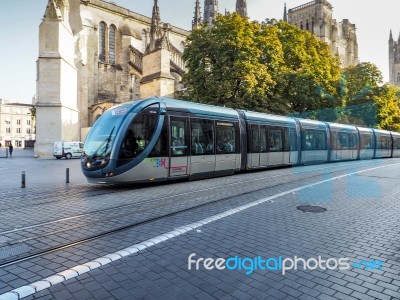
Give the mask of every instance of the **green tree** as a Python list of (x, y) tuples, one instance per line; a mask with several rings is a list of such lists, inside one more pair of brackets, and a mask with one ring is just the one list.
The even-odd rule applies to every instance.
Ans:
[(378, 87), (376, 92), (377, 96), (374, 100), (377, 107), (377, 112), (378, 128), (396, 131), (400, 131), (400, 100), (396, 94), (396, 89), (388, 84)]
[(344, 80), (346, 86), (347, 92), (346, 99), (347, 105), (356, 105), (367, 102), (370, 102), (374, 96), (377, 89), (382, 83), (382, 75), (380, 71), (374, 64), (367, 62), (363, 62), (355, 66), (351, 66), (343, 70), (342, 76)]
[(347, 92), (346, 98), (348, 117), (350, 122), (359, 125), (383, 129), (400, 131), (400, 103), (398, 89), (387, 84), (380, 86), (382, 83), (382, 75), (379, 69), (373, 63), (364, 62), (357, 65), (346, 68), (343, 72), (343, 79), (345, 83)]
[(269, 72), (267, 64), (262, 62), (268, 61), (272, 63), (275, 58), (264, 54), (260, 45), (260, 39), (273, 41), (260, 33), (260, 24), (256, 22), (251, 22), (235, 13), (218, 17), (212, 28), (208, 29), (204, 28), (194, 30), (188, 39), (188, 45), (185, 49), (183, 57), (187, 64), (188, 71), (184, 76), (184, 82), (187, 88), (184, 96), (195, 101), (236, 108), (242, 108), (252, 110), (266, 110), (267, 106), (264, 100), (265, 95), (274, 83)]
[(338, 91), (337, 88), (340, 77), (340, 69), (338, 60), (331, 55), (327, 45), (317, 40), (315, 36), (306, 31), (300, 29), (283, 21), (277, 22), (272, 22), (267, 20), (266, 25), (278, 27), (278, 37), (281, 43), (283, 50), (283, 56), (284, 65), (275, 79), (277, 83), (271, 96), (276, 103), (282, 103), (281, 107), (286, 106), (285, 110), (281, 112), (286, 113), (301, 112), (311, 110), (318, 110), (327, 107), (335, 107), (342, 104), (337, 100)]

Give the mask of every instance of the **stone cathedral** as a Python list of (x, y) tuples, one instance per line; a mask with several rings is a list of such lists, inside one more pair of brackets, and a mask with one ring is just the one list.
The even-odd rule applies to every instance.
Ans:
[[(174, 92), (181, 88), (181, 81), (185, 68), (182, 56), (186, 39), (190, 32), (172, 25), (161, 22), (161, 15), (158, 4), (158, 0), (154, 0), (152, 16), (146, 17), (110, 2), (99, 0), (49, 0), (39, 30), (39, 54), (37, 62), (37, 77), (36, 130), (35, 157), (51, 157), (55, 140), (83, 140), (90, 127), (105, 110), (114, 105), (136, 99), (154, 96), (174, 96)], [(205, 0), (203, 19), (201, 15), (200, 0), (195, 0), (195, 12), (192, 24), (192, 29), (202, 25), (203, 20), (211, 26), (218, 13), (218, 0)], [(238, 13), (247, 14), (246, 0), (237, 0)]]
[(332, 16), (333, 7), (327, 0), (315, 0), (286, 11), (286, 5), (284, 11), (284, 20), (304, 30), (306, 30), (314, 34), (319, 40), (329, 44), (331, 54), (339, 57), (342, 67), (346, 67), (359, 64), (358, 47), (355, 24), (350, 23), (348, 19), (344, 19), (339, 22)]
[(392, 35), (392, 31), (390, 29), (389, 42), (389, 83), (394, 86), (400, 86), (400, 33), (397, 41), (394, 40)]

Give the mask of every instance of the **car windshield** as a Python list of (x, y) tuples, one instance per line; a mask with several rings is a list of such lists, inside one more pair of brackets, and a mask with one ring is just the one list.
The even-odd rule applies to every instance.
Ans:
[(91, 156), (96, 159), (101, 159), (106, 157), (110, 154), (113, 143), (117, 132), (124, 118), (128, 111), (127, 107), (117, 107), (107, 111), (102, 115), (100, 119), (96, 121), (89, 134), (85, 142), (83, 151), (85, 156)]

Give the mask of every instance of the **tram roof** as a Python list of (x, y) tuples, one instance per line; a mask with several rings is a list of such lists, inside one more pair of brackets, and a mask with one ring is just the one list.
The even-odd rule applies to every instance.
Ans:
[(250, 121), (263, 122), (280, 125), (290, 125), (294, 127), (295, 127), (296, 123), (294, 118), (286, 117), (287, 116), (274, 115), (263, 113), (254, 112), (248, 111), (243, 111), (243, 112), (245, 116), (246, 120)]
[(372, 128), (362, 127), (357, 126), (358, 130), (362, 133), (368, 133), (373, 134), (373, 130)]
[(200, 116), (226, 117), (231, 118), (238, 119), (238, 113), (235, 109), (204, 104), (200, 103), (185, 101), (177, 100), (175, 99), (162, 97), (160, 100), (164, 101), (167, 107), (167, 109), (171, 109), (191, 113)]
[(298, 119), (300, 118), (296, 119), (300, 122), (302, 128), (313, 129), (321, 129), (325, 130), (327, 127), (326, 123), (322, 121), (313, 120), (307, 119)]
[(357, 132), (357, 130), (356, 126), (352, 125), (344, 124), (335, 123), (327, 122), (328, 126), (332, 129), (337, 130), (351, 132)]
[(373, 131), (377, 134), (381, 134), (382, 135), (387, 134), (385, 135), (390, 135), (391, 132), (386, 130), (376, 129), (374, 127)]
[(400, 133), (398, 132), (391, 132), (392, 136), (399, 137), (400, 137)]

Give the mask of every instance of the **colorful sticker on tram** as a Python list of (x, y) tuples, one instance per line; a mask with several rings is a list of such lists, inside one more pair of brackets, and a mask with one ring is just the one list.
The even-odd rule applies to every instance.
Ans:
[(163, 168), (167, 169), (168, 168), (167, 163), (167, 159), (155, 158), (151, 158), (153, 159), (148, 159), (148, 161), (152, 164), (154, 168)]

